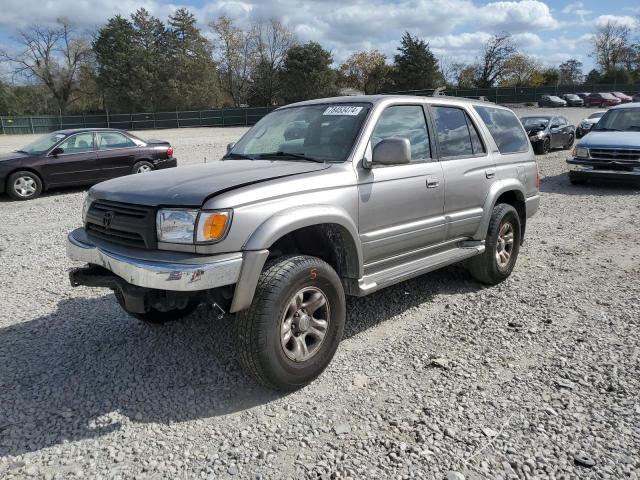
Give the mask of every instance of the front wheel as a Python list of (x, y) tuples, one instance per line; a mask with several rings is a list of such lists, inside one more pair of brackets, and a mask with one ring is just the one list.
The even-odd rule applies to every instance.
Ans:
[(573, 133), (571, 133), (567, 142), (563, 147), (564, 150), (567, 150), (571, 148), (572, 147), (575, 140), (575, 137)]
[(346, 309), (344, 292), (340, 279), (334, 270), (325, 262), (312, 256), (296, 255), (276, 259), (268, 264), (261, 274), (251, 306), (238, 314), (235, 323), (235, 340), (240, 362), (244, 370), (260, 383), (269, 388), (284, 391), (294, 391), (307, 385), (320, 375), (333, 358), (343, 333)]
[(7, 181), (7, 192), (9, 196), (15, 200), (28, 200), (36, 198), (41, 194), (43, 188), (42, 181), (38, 175), (29, 171), (19, 171), (10, 175)]
[(521, 240), (521, 225), (518, 213), (513, 206), (506, 204), (499, 204), (494, 207), (490, 221), (485, 242), (485, 253), (469, 259), (469, 269), (473, 277), (483, 283), (494, 285), (499, 283), (508, 278), (514, 268), (518, 256)]
[(549, 137), (547, 137), (541, 142), (537, 142), (534, 146), (534, 152), (539, 155), (545, 154), (549, 152), (550, 150), (551, 142)]

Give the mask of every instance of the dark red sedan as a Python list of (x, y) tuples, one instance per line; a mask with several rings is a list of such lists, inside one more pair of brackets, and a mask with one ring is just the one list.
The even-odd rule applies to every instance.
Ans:
[(633, 102), (633, 98), (630, 96), (622, 92), (612, 92), (612, 95), (621, 100), (621, 103), (629, 103)]
[(609, 93), (590, 93), (584, 100), (585, 106), (589, 107), (593, 107), (595, 106), (599, 107), (614, 106), (620, 104), (622, 100)]
[(43, 136), (21, 149), (11, 153), (0, 155), (0, 193), (5, 192), (15, 200), (26, 200), (38, 197), (42, 191), (58, 187), (86, 185), (121, 176), (177, 166), (177, 160), (173, 156), (173, 149), (169, 142), (157, 140), (144, 141), (125, 131), (114, 129), (75, 129), (57, 131)]

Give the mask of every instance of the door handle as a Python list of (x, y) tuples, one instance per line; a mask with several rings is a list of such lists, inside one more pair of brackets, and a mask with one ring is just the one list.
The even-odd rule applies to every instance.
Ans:
[(490, 170), (486, 170), (485, 173), (487, 179), (491, 179), (494, 178), (496, 173), (495, 170), (491, 169)]
[(428, 176), (426, 180), (426, 184), (427, 188), (437, 188), (439, 185), (439, 178), (434, 176)]

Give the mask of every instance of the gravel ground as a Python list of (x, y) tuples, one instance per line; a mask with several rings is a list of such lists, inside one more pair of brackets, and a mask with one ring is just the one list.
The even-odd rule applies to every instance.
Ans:
[[(530, 221), (515, 273), (502, 285), (486, 288), (473, 281), (461, 267), (450, 267), (359, 299), (349, 299), (345, 337), (332, 364), (320, 378), (304, 390), (284, 396), (263, 389), (245, 378), (236, 363), (230, 336), (232, 317), (216, 320), (205, 308), (183, 321), (152, 329), (127, 317), (104, 290), (69, 287), (66, 276), (64, 233), (79, 225), (83, 190), (65, 190), (28, 202), (1, 201), (0, 262), (5, 273), (0, 280), (0, 478), (350, 478), (509, 479), (513, 478), (638, 479), (640, 470), (640, 189), (610, 185), (572, 187), (566, 178), (563, 150), (538, 158), (543, 175), (541, 211)], [(216, 158), (244, 129), (186, 129), (138, 133), (171, 140), (182, 165)], [(0, 152), (28, 141), (27, 137), (0, 137)], [(574, 123), (589, 113), (586, 109), (562, 109)]]

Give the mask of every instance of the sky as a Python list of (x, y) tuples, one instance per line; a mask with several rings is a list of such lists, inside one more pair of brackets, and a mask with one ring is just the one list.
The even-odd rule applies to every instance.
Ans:
[(3, 12), (0, 18), (0, 48), (9, 49), (15, 48), (14, 40), (20, 29), (35, 23), (45, 24), (54, 22), (57, 17), (65, 16), (82, 29), (91, 31), (116, 13), (127, 16), (142, 6), (163, 20), (177, 8), (186, 7), (193, 11), (204, 30), (212, 19), (224, 14), (234, 19), (241, 25), (247, 25), (256, 20), (277, 17), (290, 27), (301, 41), (315, 40), (332, 52), (335, 63), (339, 63), (354, 51), (375, 48), (386, 54), (391, 62), (404, 30), (427, 40), (435, 54), (449, 63), (473, 61), (483, 43), (493, 34), (505, 31), (511, 33), (523, 51), (538, 58), (546, 65), (555, 65), (569, 58), (576, 58), (585, 64), (585, 72), (594, 66), (590, 55), (590, 36), (597, 26), (613, 19), (632, 26), (640, 17), (640, 3), (636, 0), (518, 0), (494, 1), (472, 0), (174, 0), (2, 0)]

